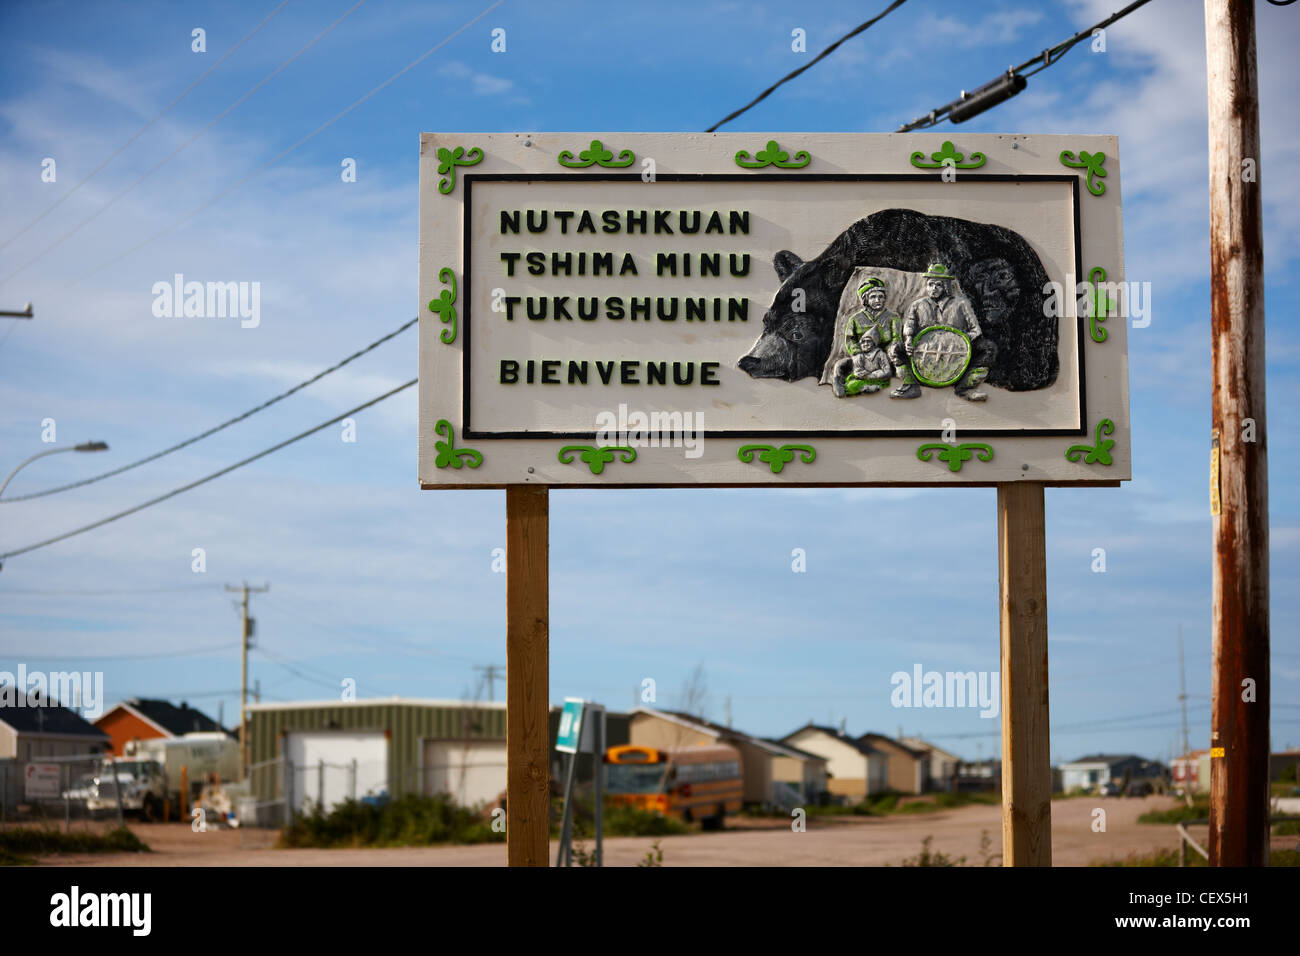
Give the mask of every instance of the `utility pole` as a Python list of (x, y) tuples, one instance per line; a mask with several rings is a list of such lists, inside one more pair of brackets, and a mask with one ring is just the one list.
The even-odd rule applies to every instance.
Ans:
[(253, 621), (248, 615), (249, 593), (264, 593), (269, 591), (269, 584), (259, 588), (250, 586), (245, 582), (239, 586), (225, 585), (225, 591), (233, 593), (241, 593), (241, 686), (239, 739), (240, 761), (240, 780), (245, 779), (248, 765), (247, 736), (247, 717), (246, 713), (248, 684), (248, 656)]
[(476, 665), (472, 668), (483, 673), (482, 679), (487, 682), (489, 690), (489, 700), (494, 702), (494, 681), (499, 678), (504, 679), (505, 675), (505, 669), (496, 665), (486, 665), (484, 666)]
[(1265, 406), (1265, 331), (1254, 0), (1205, 0), (1208, 95), (1212, 358), (1211, 510), (1213, 515), (1212, 610), (1212, 709), (1208, 854), (1210, 866), (1267, 866), (1269, 853), (1269, 588), (1267, 442)]
[(1187, 701), (1184, 659), (1184, 649), (1181, 622), (1178, 626), (1178, 643), (1180, 670), (1180, 693), (1179, 698), (1182, 716), (1182, 747), (1181, 754), (1186, 755), (1189, 750), (1187, 715)]

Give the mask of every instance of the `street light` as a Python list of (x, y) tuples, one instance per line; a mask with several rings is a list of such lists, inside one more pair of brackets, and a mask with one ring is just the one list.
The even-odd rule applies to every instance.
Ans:
[(0, 496), (2, 496), (5, 489), (16, 473), (28, 464), (39, 458), (63, 452), (97, 452), (106, 451), (110, 448), (107, 443), (100, 441), (91, 441), (68, 447), (54, 448), (35, 454), (22, 462), (10, 472), (0, 487)]

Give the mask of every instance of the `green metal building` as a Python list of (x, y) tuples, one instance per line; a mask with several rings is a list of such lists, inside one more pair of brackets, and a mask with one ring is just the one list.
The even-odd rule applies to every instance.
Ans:
[(461, 805), (474, 806), (493, 802), (506, 788), (506, 712), (504, 703), (394, 698), (348, 702), (322, 701), (253, 704), (248, 707), (251, 792), (260, 804), (273, 807), (282, 801), (298, 813), (318, 804), (327, 809), (347, 799), (447, 792)]

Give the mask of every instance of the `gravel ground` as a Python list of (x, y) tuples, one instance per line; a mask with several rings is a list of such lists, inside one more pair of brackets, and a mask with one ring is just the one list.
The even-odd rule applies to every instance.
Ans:
[[(810, 866), (896, 865), (920, 852), (923, 838), (933, 836), (932, 850), (954, 857), (966, 855), (968, 865), (980, 865), (980, 834), (987, 831), (995, 853), (1000, 847), (1001, 819), (999, 806), (973, 805), (931, 814), (811, 819), (806, 832), (794, 833), (786, 823), (742, 819), (727, 831), (660, 838), (666, 866)], [(132, 830), (155, 851), (148, 854), (69, 854), (41, 859), (43, 865), (116, 866), (503, 866), (507, 859), (504, 845), (366, 849), (274, 849), (275, 831), (221, 829), (195, 834), (186, 824), (132, 824)], [(1177, 849), (1177, 838), (1173, 826), (1137, 824), (1138, 814), (1175, 805), (1173, 798), (1152, 796), (1145, 798), (1077, 798), (1052, 802), (1054, 865), (1085, 866), (1094, 860), (1122, 858), (1133, 852), (1144, 854), (1159, 848)], [(645, 857), (653, 839), (644, 837), (622, 837), (605, 840), (605, 861), (610, 866), (632, 866)], [(1106, 833), (1092, 832), (1093, 808), (1106, 809)], [(1275, 838), (1275, 845), (1293, 847), (1296, 838)], [(1203, 845), (1206, 827), (1191, 831)]]

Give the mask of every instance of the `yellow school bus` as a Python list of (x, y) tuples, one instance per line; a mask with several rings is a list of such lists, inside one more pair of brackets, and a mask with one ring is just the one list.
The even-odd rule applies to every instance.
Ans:
[(706, 829), (720, 828), (726, 813), (738, 813), (742, 806), (743, 790), (741, 756), (737, 748), (727, 745), (704, 745), (674, 748), (659, 748), (636, 745), (609, 747), (604, 758), (607, 781), (606, 791), (610, 803), (654, 811), (686, 821), (699, 820)]

